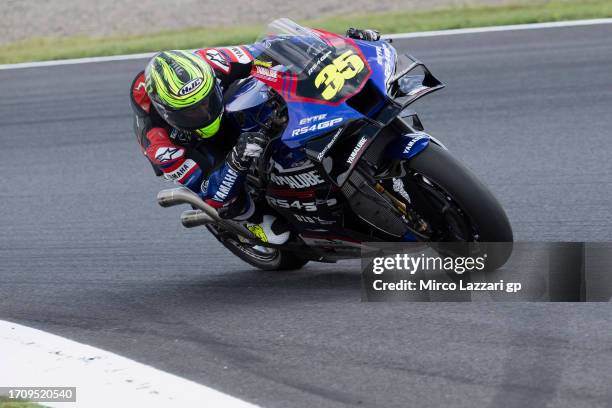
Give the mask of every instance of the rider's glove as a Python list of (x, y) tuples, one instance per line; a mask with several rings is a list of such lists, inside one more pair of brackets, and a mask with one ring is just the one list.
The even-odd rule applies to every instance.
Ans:
[(173, 128), (170, 133), (169, 136), (172, 141), (176, 144), (183, 145), (188, 145), (194, 138), (194, 133), (189, 131), (179, 130), (180, 129)]
[(252, 160), (259, 157), (262, 153), (267, 143), (265, 136), (263, 134), (256, 132), (244, 132), (239, 138), (237, 143), (228, 155), (227, 160), (228, 164), (236, 171), (243, 172), (247, 170)]
[(350, 27), (347, 31), (346, 35), (351, 38), (367, 41), (376, 41), (380, 40), (380, 35), (379, 31), (374, 30), (370, 29), (359, 29)]

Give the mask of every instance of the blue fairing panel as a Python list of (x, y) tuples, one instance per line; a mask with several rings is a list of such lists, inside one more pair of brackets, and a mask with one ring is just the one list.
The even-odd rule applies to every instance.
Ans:
[(335, 106), (323, 104), (296, 102), (288, 102), (289, 122), (282, 136), (283, 142), (288, 146), (293, 148), (301, 146), (307, 141), (316, 136), (321, 135), (341, 126), (353, 119), (361, 118), (363, 115), (351, 108), (345, 103)]
[(234, 93), (226, 96), (225, 105), (225, 110), (227, 115), (235, 120), (235, 122), (242, 132), (253, 131), (259, 131), (262, 123), (267, 121), (272, 111), (265, 103), (270, 99), (269, 87), (254, 78), (251, 78), (244, 81)]
[(239, 89), (232, 94), (225, 103), (225, 109), (229, 112), (235, 112), (247, 110), (261, 105), (268, 101), (270, 97), (268, 93), (268, 87), (263, 83), (253, 78), (249, 78), (242, 83)]
[(408, 159), (422, 152), (428, 145), (430, 141), (430, 136), (422, 131), (417, 133), (405, 134), (400, 137), (386, 149), (386, 156), (391, 159)]
[[(263, 83), (262, 78), (246, 80), (234, 95), (227, 98), (225, 107), (230, 117), (236, 112), (240, 112), (242, 131), (255, 131), (272, 111), (265, 109), (265, 103), (270, 97), (268, 90), (272, 87), (283, 96), (287, 104), (288, 122), (281, 139), (289, 148), (298, 148), (303, 146), (306, 142), (343, 126), (353, 120), (363, 118), (365, 116), (347, 104), (348, 99), (340, 100), (337, 104), (311, 98), (300, 97), (293, 88), (298, 77), (284, 72), (285, 77), (282, 82), (282, 88), (279, 82)], [(385, 41), (376, 41), (370, 42), (351, 39), (355, 52), (359, 53), (366, 63), (363, 71), (368, 73), (361, 86), (368, 81), (374, 86), (381, 96), (386, 95), (389, 82), (392, 78), (397, 57), (396, 50)], [(373, 108), (367, 115), (375, 114), (377, 109)], [(275, 71), (279, 77), (282, 71)], [(291, 91), (291, 95), (285, 94)]]
[[(284, 143), (293, 148), (301, 146), (308, 140), (337, 128), (354, 119), (362, 118), (364, 116), (344, 102), (336, 106), (325, 104), (298, 102), (288, 102), (289, 123), (282, 137)], [(355, 44), (360, 50), (372, 69), (370, 79), (381, 95), (386, 95), (388, 83), (393, 77), (397, 55), (395, 49), (385, 41), (376, 41), (372, 42), (355, 40)]]
[(387, 41), (376, 41), (372, 42), (356, 40), (355, 42), (357, 43), (372, 69), (372, 73), (370, 79), (382, 95), (386, 95), (389, 81), (392, 79), (395, 69), (397, 54), (394, 48)]

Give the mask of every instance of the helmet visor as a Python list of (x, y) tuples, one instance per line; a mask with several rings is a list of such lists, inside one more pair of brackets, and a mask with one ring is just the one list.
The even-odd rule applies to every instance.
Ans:
[(156, 108), (166, 121), (174, 127), (184, 130), (195, 130), (206, 127), (220, 117), (223, 111), (223, 104), (221, 92), (218, 85), (216, 85), (207, 96), (199, 102), (189, 107), (178, 110), (171, 110), (166, 108), (159, 103), (155, 103)]

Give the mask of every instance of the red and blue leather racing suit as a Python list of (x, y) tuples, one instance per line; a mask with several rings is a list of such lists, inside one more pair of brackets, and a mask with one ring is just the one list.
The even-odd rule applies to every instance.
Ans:
[[(244, 200), (243, 187), (245, 174), (229, 166), (225, 159), (227, 154), (236, 143), (240, 130), (233, 127), (231, 121), (222, 119), (219, 132), (209, 139), (195, 140), (188, 134), (169, 125), (154, 108), (145, 90), (145, 78), (143, 70), (136, 76), (131, 86), (131, 102), (135, 114), (134, 129), (142, 151), (152, 165), (157, 175), (177, 182), (197, 193), (210, 205), (218, 209), (233, 207), (240, 207), (231, 211), (224, 211), (228, 217), (238, 215), (246, 210), (249, 202)], [(224, 92), (235, 81), (250, 76), (254, 58), (247, 45), (228, 47), (199, 49), (195, 53), (213, 67)]]

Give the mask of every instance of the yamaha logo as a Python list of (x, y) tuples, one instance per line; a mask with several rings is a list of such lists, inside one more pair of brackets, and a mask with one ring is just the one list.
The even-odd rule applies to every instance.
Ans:
[(202, 78), (195, 78), (183, 86), (178, 92), (179, 95), (182, 96), (188, 95), (194, 91), (202, 84), (203, 80)]
[(347, 164), (351, 165), (367, 141), (367, 138), (363, 137), (362, 137), (355, 146), (353, 150), (348, 158), (346, 162)]

